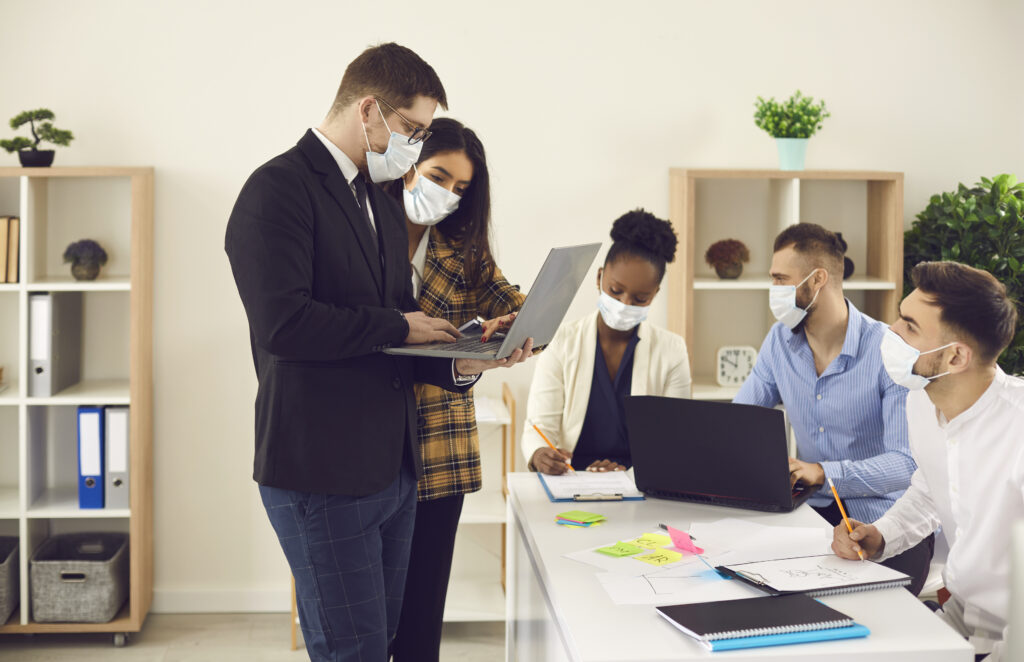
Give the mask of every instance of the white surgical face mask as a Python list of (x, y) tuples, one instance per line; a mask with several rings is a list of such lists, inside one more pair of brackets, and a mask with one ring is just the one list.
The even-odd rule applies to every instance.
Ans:
[(796, 303), (796, 290), (807, 281), (818, 269), (815, 269), (797, 285), (771, 285), (769, 292), (769, 303), (771, 311), (777, 320), (785, 325), (792, 331), (806, 316), (808, 311), (815, 301), (820, 289), (816, 293), (806, 308), (799, 308)]
[(601, 315), (607, 325), (613, 329), (620, 331), (629, 331), (648, 318), (649, 306), (638, 306), (624, 304), (606, 293), (603, 288), (603, 271), (602, 276), (598, 306)]
[(423, 175), (419, 175), (416, 183), (411, 191), (403, 188), (403, 197), (406, 214), (411, 222), (418, 225), (431, 226), (438, 223), (456, 210), (461, 200), (460, 196), (444, 188)]
[(930, 381), (949, 374), (949, 371), (930, 377), (926, 377), (913, 372), (914, 365), (921, 355), (938, 351), (957, 343), (952, 342), (937, 348), (923, 352), (909, 345), (897, 334), (890, 329), (886, 329), (880, 347), (883, 364), (892, 381), (911, 390), (923, 389)]
[(390, 130), (390, 136), (385, 153), (374, 152), (369, 142), (365, 124), (362, 125), (368, 149), (366, 155), (368, 172), (372, 182), (381, 183), (401, 178), (417, 162), (423, 146), (422, 140), (415, 144), (409, 144), (408, 137), (391, 130), (384, 118), (378, 101), (377, 107), (385, 126)]

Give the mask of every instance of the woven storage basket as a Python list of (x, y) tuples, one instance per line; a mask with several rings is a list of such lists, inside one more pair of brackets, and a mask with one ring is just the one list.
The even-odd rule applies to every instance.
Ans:
[(6, 623), (19, 601), (18, 537), (0, 537), (0, 625)]
[(84, 533), (56, 535), (46, 540), (33, 555), (30, 564), (31, 599), (33, 619), (38, 622), (69, 622), (102, 623), (112, 621), (127, 598), (129, 569), (128, 535), (123, 533)]

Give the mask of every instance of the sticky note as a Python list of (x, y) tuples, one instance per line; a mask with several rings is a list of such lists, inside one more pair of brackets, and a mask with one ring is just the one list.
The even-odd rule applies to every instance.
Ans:
[(646, 533), (641, 536), (628, 542), (648, 550), (654, 550), (672, 544), (670, 537), (662, 534), (652, 533)]
[(596, 552), (615, 557), (621, 557), (630, 556), (645, 551), (640, 547), (638, 547), (629, 543), (619, 541), (615, 545), (596, 549)]
[(677, 549), (695, 554), (703, 554), (705, 550), (697, 546), (693, 543), (688, 533), (674, 528), (670, 526), (666, 526), (671, 538), (672, 543)]
[(635, 560), (642, 561), (654, 566), (663, 566), (678, 561), (682, 559), (682, 554), (671, 550), (664, 549), (660, 549), (653, 552), (639, 556), (634, 557)]
[(558, 518), (572, 522), (583, 523), (588, 523), (605, 520), (606, 518), (602, 515), (585, 511), (577, 510), (572, 510), (557, 514)]

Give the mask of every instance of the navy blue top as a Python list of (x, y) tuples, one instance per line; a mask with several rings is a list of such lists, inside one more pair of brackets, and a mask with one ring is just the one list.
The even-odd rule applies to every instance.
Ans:
[(600, 343), (597, 343), (594, 370), (586, 415), (571, 461), (577, 470), (583, 470), (595, 461), (608, 459), (626, 466), (632, 466), (624, 413), (624, 398), (630, 394), (632, 378), (634, 351), (639, 338), (635, 330), (624, 353), (613, 382), (610, 376)]

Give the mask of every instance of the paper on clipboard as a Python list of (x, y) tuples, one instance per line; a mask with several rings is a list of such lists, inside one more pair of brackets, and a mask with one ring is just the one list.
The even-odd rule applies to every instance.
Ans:
[(544, 485), (551, 499), (555, 501), (643, 499), (644, 495), (639, 491), (631, 477), (624, 471), (602, 472), (578, 471), (555, 476), (538, 473), (540, 479)]

